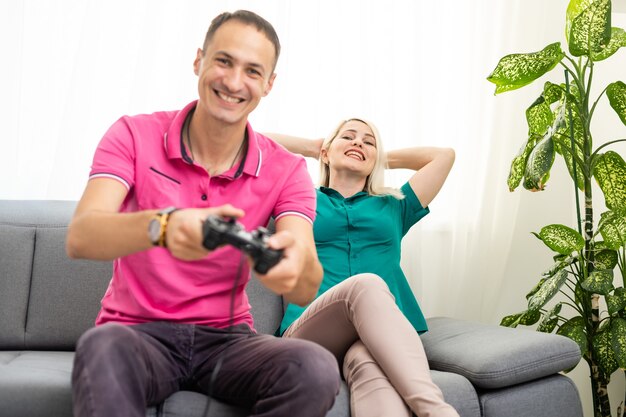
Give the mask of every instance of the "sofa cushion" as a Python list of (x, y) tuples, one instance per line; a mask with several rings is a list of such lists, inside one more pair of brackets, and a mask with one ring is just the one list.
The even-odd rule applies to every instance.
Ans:
[[(41, 417), (39, 416), (72, 417), (71, 376), (74, 352), (26, 351), (0, 351), (0, 416)], [(205, 417), (203, 413), (206, 406), (207, 396), (189, 391), (181, 391), (174, 394), (157, 407), (150, 407), (147, 411), (147, 417), (165, 416), (170, 417), (178, 416), (185, 417)], [(236, 417), (249, 415), (249, 410), (239, 407), (232, 406), (213, 400), (210, 406), (210, 416)], [(347, 388), (344, 383), (327, 417), (349, 417), (349, 398)]]
[[(250, 415), (249, 409), (228, 405), (216, 400), (211, 400), (209, 407), (209, 412), (206, 416), (204, 414), (207, 402), (207, 397), (199, 393), (187, 391), (181, 391), (172, 395), (162, 404), (158, 407), (148, 408), (147, 417), (243, 417)], [(340, 391), (331, 410), (327, 413), (326, 417), (346, 417), (350, 415), (349, 402), (349, 398), (347, 386), (343, 383), (340, 387)]]
[(578, 345), (570, 339), (559, 335), (542, 333), (531, 330), (508, 328), (443, 317), (428, 319), (429, 331), (421, 336), (431, 369), (457, 373), (464, 376), (478, 388), (499, 388), (521, 383), (553, 374), (575, 367), (581, 356)]
[(460, 375), (441, 371), (431, 370), (431, 376), (433, 381), (441, 390), (444, 396), (445, 401), (457, 410), (460, 415), (464, 417), (481, 417), (481, 412), (480, 405), (477, 393), (471, 383), (464, 377)]
[(67, 417), (72, 417), (72, 402), (70, 380), (74, 353), (68, 352), (9, 351), (0, 351), (0, 415), (7, 416), (34, 417), (44, 416)]
[(582, 406), (578, 391), (572, 380), (562, 375), (554, 375), (542, 379), (506, 388), (495, 390), (480, 391), (480, 402), (484, 417), (522, 417), (555, 416), (583, 417)]

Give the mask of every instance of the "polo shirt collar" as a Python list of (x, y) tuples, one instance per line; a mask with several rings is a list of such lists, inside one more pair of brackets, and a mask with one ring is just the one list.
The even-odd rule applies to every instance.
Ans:
[[(168, 130), (164, 135), (164, 144), (166, 153), (169, 159), (180, 158), (191, 165), (192, 162), (191, 157), (187, 153), (182, 134), (182, 129), (187, 115), (197, 106), (197, 99), (186, 106), (176, 114)], [(233, 178), (238, 177), (237, 173), (242, 173), (257, 177), (261, 169), (263, 157), (261, 149), (259, 145), (259, 136), (252, 128), (249, 122), (246, 123), (246, 131), (248, 139), (247, 148), (247, 152), (237, 166), (221, 175)]]
[(337, 191), (333, 189), (328, 187), (320, 186), (319, 188), (320, 192), (324, 193), (326, 195), (331, 198), (334, 198), (342, 200), (351, 200), (356, 199), (362, 196), (367, 196), (368, 194), (367, 192), (363, 191), (358, 192), (352, 196), (345, 198)]
[(169, 159), (180, 158), (186, 162), (191, 164), (193, 162), (187, 153), (183, 141), (182, 129), (186, 118), (190, 111), (194, 110), (197, 103), (197, 99), (187, 105), (175, 115), (167, 131), (164, 135), (164, 144), (166, 153)]
[(252, 128), (249, 122), (248, 122), (246, 127), (248, 140), (246, 156), (242, 159), (242, 163), (244, 163), (243, 172), (244, 173), (258, 178), (262, 165), (263, 155), (259, 143), (259, 136)]

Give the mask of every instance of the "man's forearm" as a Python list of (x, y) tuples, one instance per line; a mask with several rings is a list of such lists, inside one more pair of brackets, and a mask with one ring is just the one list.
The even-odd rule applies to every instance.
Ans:
[(291, 303), (304, 306), (313, 301), (317, 295), (323, 276), (323, 269), (316, 255), (309, 251), (303, 272), (299, 279), (295, 289), (289, 293), (284, 295), (285, 300)]
[(72, 221), (68, 229), (67, 242), (66, 246), (68, 255), (72, 258), (82, 258), (100, 260), (111, 260), (137, 252), (151, 248), (152, 244), (148, 236), (148, 223), (157, 210), (129, 213), (113, 213), (91, 210), (77, 215)]

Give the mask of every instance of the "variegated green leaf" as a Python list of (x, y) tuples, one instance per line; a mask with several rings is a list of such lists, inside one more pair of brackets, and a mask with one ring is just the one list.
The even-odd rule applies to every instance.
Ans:
[(600, 221), (598, 225), (598, 229), (602, 236), (607, 247), (611, 249), (616, 250), (623, 246), (626, 246), (626, 210), (620, 211), (608, 211), (601, 214)]
[(510, 191), (514, 191), (519, 185), (523, 177), (529, 155), (537, 143), (544, 135), (553, 124), (555, 120), (555, 115), (549, 105), (559, 100), (563, 96), (563, 91), (561, 87), (547, 81), (544, 85), (544, 91), (526, 111), (526, 117), (529, 129), (529, 138), (519, 152), (512, 162), (507, 182)]
[(599, 53), (609, 44), (611, 37), (611, 0), (596, 0), (581, 12), (578, 16), (573, 19), (568, 39), (569, 49), (570, 53), (575, 56), (590, 56), (594, 53)]
[(548, 104), (552, 104), (558, 101), (562, 98), (564, 90), (563, 90), (562, 86), (557, 85), (548, 81), (544, 83), (543, 97)]
[(626, 209), (626, 163), (619, 154), (613, 151), (609, 151), (604, 154), (597, 157), (597, 161), (594, 168), (594, 175), (604, 195), (607, 208), (614, 210), (619, 210)]
[(609, 294), (609, 295), (605, 297), (609, 314), (612, 315), (616, 314), (622, 311), (626, 308), (626, 291), (623, 287), (619, 287), (614, 290), (613, 294)]
[(554, 116), (549, 104), (542, 95), (526, 110), (526, 117), (529, 128), (529, 136), (534, 134), (536, 135), (543, 136), (554, 121)]
[(558, 302), (549, 312), (547, 312), (544, 316), (542, 320), (539, 324), (537, 328), (538, 331), (546, 333), (551, 333), (555, 328), (558, 323), (558, 315), (560, 312), (562, 307), (562, 303)]
[(555, 152), (554, 149), (554, 143), (552, 139), (552, 133), (548, 132), (544, 137), (533, 149), (528, 156), (524, 173), (524, 188), (533, 191), (539, 191), (545, 189), (545, 184), (549, 178), (550, 170), (554, 161)]
[(523, 177), (527, 159), (530, 153), (534, 147), (536, 143), (536, 141), (532, 135), (526, 143), (522, 148), (520, 152), (513, 160), (511, 164), (509, 175), (507, 179), (507, 184), (511, 192), (515, 190), (519, 185)]
[(592, 293), (604, 295), (608, 295), (613, 289), (613, 270), (594, 270), (581, 284), (582, 288)]
[(594, 61), (601, 61), (606, 59), (614, 54), (618, 50), (622, 47), (626, 47), (626, 33), (623, 29), (614, 27), (611, 30), (611, 37), (610, 41), (601, 51), (592, 53), (591, 58)]
[(563, 254), (558, 254), (558, 257), (555, 257), (556, 263), (548, 269), (542, 273), (542, 278), (547, 278), (551, 277), (564, 268), (578, 261), (578, 253), (571, 256), (561, 255)]
[(546, 73), (551, 70), (560, 62), (564, 55), (558, 42), (549, 45), (539, 52), (519, 54), (511, 54), (506, 56), (501, 59), (492, 73), (488, 76), (487, 80), (495, 84), (496, 88), (495, 94), (501, 93), (519, 88), (529, 84)]
[[(508, 187), (511, 192), (515, 190), (519, 185), (523, 177), (523, 173), (527, 156), (527, 154), (523, 153), (516, 156), (511, 163), (509, 175), (507, 179), (507, 183)], [(528, 152), (530, 152), (531, 146)]]
[(584, 239), (576, 230), (560, 224), (552, 224), (542, 228), (539, 234), (532, 233), (541, 240), (551, 249), (556, 252), (566, 255), (568, 255), (575, 251), (579, 251), (584, 247), (585, 243)]
[(611, 339), (613, 351), (615, 355), (618, 364), (621, 369), (626, 369), (626, 320), (619, 318), (611, 318)]
[(612, 83), (607, 87), (607, 96), (609, 100), (611, 106), (615, 111), (623, 123), (626, 124), (626, 84), (620, 81)]
[(556, 295), (567, 279), (567, 270), (561, 270), (554, 276), (546, 280), (536, 293), (528, 299), (528, 310), (539, 310), (549, 301)]
[(550, 278), (548, 277), (546, 278), (542, 278), (526, 295), (526, 300), (529, 300), (532, 296), (536, 294), (543, 285), (547, 278)]
[(587, 345), (587, 341), (584, 321), (582, 317), (578, 316), (569, 320), (562, 325), (556, 333), (565, 336), (571, 339), (577, 343), (581, 351), (581, 355), (584, 355), (588, 349)]
[[(571, 178), (574, 179), (574, 163), (575, 159), (572, 156), (573, 151), (578, 157), (579, 161), (584, 161), (584, 154), (585, 132), (583, 120), (581, 116), (576, 102), (581, 100), (577, 89), (573, 83), (570, 87), (571, 91), (566, 100), (562, 100), (554, 111), (555, 114), (559, 114), (564, 113), (564, 124), (560, 125), (554, 137), (555, 143), (555, 151), (564, 157)], [(577, 186), (583, 192), (585, 181), (583, 169), (578, 162), (576, 170)], [(573, 123), (574, 142), (572, 151), (572, 141), (571, 136), (572, 130), (570, 127)], [(590, 136), (587, 138), (590, 148), (592, 145)]]
[(509, 315), (503, 318), (500, 323), (501, 326), (515, 328), (519, 323), (521, 316), (525, 313), (516, 313), (518, 314)]
[(592, 348), (603, 379), (607, 379), (611, 374), (617, 370), (619, 366), (614, 351), (612, 341), (612, 332), (610, 326), (595, 334), (592, 343)]
[(577, 17), (586, 9), (592, 4), (594, 0), (570, 0), (566, 12), (565, 38), (569, 40), (570, 33), (573, 21)]
[(592, 294), (586, 291), (581, 287), (580, 282), (583, 278), (582, 276), (576, 276), (576, 280), (578, 283), (575, 288), (574, 293), (576, 303), (579, 304), (588, 303), (589, 299)]
[[(593, 248), (594, 256), (594, 269), (600, 270), (605, 269), (610, 270), (614, 269), (617, 264), (618, 260), (618, 255), (616, 251), (608, 248), (604, 242), (597, 242), (596, 243)], [(601, 243), (601, 245), (597, 244)]]
[[(576, 181), (577, 186), (579, 190), (584, 191), (585, 187), (585, 179), (584, 172), (582, 168), (578, 162), (572, 157), (572, 153), (571, 146), (568, 146), (565, 151), (559, 142), (555, 142), (555, 149), (558, 153), (562, 155), (567, 167), (569, 174), (573, 181), (574, 177), (574, 163), (576, 163)], [(583, 152), (581, 148), (577, 146), (574, 150), (580, 159), (584, 161), (584, 156)]]
[(544, 316), (544, 320), (541, 321), (537, 328), (537, 331), (545, 333), (552, 333), (556, 327), (558, 323), (558, 318), (556, 317), (549, 318)]
[(526, 326), (530, 326), (538, 322), (541, 317), (541, 313), (540, 311), (528, 310), (520, 317), (519, 323)]

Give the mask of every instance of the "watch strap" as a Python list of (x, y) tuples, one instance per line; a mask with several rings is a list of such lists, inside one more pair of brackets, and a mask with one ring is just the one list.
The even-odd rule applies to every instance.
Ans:
[(171, 214), (179, 209), (175, 207), (169, 207), (159, 211), (156, 216), (157, 216), (160, 226), (159, 236), (157, 242), (156, 240), (155, 246), (163, 247), (166, 248), (167, 246), (166, 237), (168, 221)]

